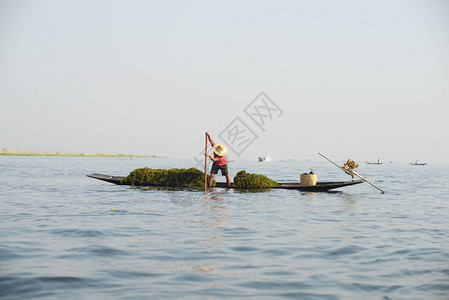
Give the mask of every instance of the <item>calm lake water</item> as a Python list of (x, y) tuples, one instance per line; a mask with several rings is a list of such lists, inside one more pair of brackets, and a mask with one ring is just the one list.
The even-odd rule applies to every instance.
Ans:
[[(383, 195), (366, 183), (339, 189), (333, 193), (307, 193), (285, 190), (251, 193), (220, 189), (210, 192), (124, 187), (85, 177), (93, 172), (115, 175), (126, 175), (137, 167), (169, 168), (194, 166), (193, 160), (100, 158), (25, 157), (0, 157), (0, 299), (58, 298), (71, 299), (158, 299), (172, 298), (195, 299), (235, 298), (266, 299), (290, 298), (295, 299), (449, 299), (449, 165), (414, 166), (403, 164), (366, 165), (361, 163), (358, 171), (388, 192)], [(232, 177), (242, 168), (252, 173), (263, 173), (274, 179), (288, 181), (299, 181), (299, 174), (313, 167), (320, 181), (347, 180), (351, 178), (329, 163), (323, 162), (234, 162), (231, 166)]]

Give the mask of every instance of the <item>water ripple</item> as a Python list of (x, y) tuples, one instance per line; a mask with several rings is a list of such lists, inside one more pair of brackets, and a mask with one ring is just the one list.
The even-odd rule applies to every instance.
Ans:
[(67, 251), (71, 253), (76, 253), (83, 254), (87, 256), (92, 256), (90, 255), (99, 256), (104, 256), (108, 257), (119, 256), (124, 256), (128, 255), (128, 252), (126, 251), (121, 250), (117, 248), (104, 246), (89, 246), (91, 247), (76, 248), (68, 249)]

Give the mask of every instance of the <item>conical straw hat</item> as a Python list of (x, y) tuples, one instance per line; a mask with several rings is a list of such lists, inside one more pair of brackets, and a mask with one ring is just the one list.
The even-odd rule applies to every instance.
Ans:
[(228, 150), (227, 150), (226, 146), (225, 146), (221, 144), (216, 144), (213, 148), (214, 153), (220, 156), (222, 156), (226, 155)]

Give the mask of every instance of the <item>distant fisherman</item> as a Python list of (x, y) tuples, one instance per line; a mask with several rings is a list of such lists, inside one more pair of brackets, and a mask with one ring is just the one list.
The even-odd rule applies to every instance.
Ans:
[(225, 156), (227, 152), (227, 149), (225, 145), (215, 143), (208, 132), (206, 132), (207, 137), (213, 148), (214, 153), (214, 157), (213, 157), (208, 153), (204, 154), (207, 156), (214, 162), (211, 169), (211, 176), (209, 184), (211, 187), (215, 176), (218, 172), (218, 170), (222, 170), (221, 171), (222, 176), (226, 176), (227, 186), (230, 187), (230, 177), (226, 158)]

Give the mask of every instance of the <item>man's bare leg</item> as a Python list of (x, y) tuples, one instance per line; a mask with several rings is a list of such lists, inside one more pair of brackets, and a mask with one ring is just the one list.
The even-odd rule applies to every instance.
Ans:
[(231, 184), (230, 179), (230, 175), (228, 175), (230, 174), (226, 175), (227, 186), (230, 187)]
[(212, 187), (213, 179), (214, 181), (215, 174), (211, 174), (210, 182), (209, 183), (209, 187)]

